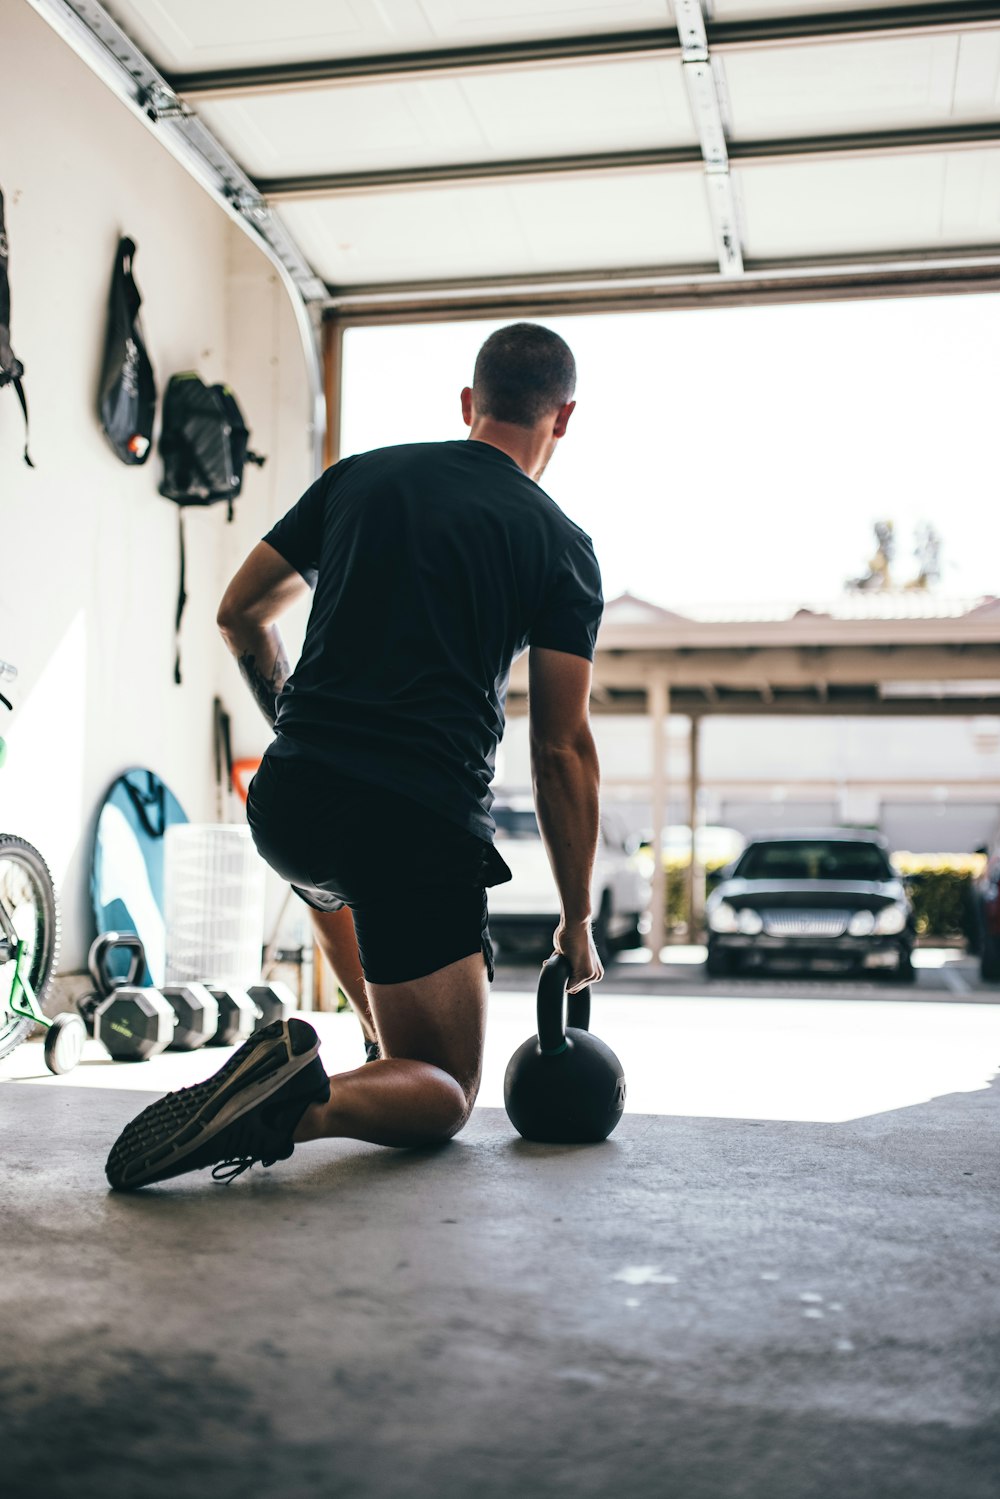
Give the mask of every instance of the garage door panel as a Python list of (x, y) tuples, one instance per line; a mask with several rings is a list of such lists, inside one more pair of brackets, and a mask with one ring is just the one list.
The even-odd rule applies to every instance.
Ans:
[(992, 118), (996, 112), (1000, 48), (1000, 31), (966, 36), (931, 36), (861, 44), (848, 43), (726, 54), (724, 60), (734, 140), (830, 134), (871, 129), (899, 129)]
[(421, 84), (358, 86), (201, 103), (199, 114), (252, 175), (262, 178), (413, 166), (458, 158), (463, 147), (473, 159), (489, 157), (488, 145), (458, 81), (438, 80)]
[(584, 0), (533, 0), (529, 5), (520, 0), (429, 0), (422, 0), (422, 6), (434, 35), (442, 42), (460, 43), (567, 35), (593, 35), (601, 32), (671, 25), (669, 6), (662, 0), (621, 0), (617, 3), (589, 4)]
[(737, 178), (745, 216), (747, 257), (761, 259), (846, 253), (889, 253), (898, 250), (993, 244), (1000, 240), (1000, 151), (990, 149), (967, 154), (942, 152), (902, 157), (828, 161), (741, 168)]
[(765, 18), (807, 15), (820, 16), (839, 13), (849, 10), (853, 12), (886, 10), (885, 0), (713, 0), (711, 9), (713, 19), (719, 24)]
[(669, 26), (670, 18), (663, 0), (622, 0), (618, 3), (587, 4), (577, 0), (543, 0), (529, 5), (519, 0), (424, 0), (324, 0), (236, 0), (109, 0), (108, 8), (131, 37), (164, 71), (182, 73), (225, 67), (284, 63), (516, 40)]
[(663, 264), (669, 254), (679, 255), (682, 264), (711, 263), (713, 243), (706, 210), (703, 178), (695, 173), (628, 173), (469, 187), (458, 193), (437, 189), (346, 196), (327, 201), (282, 204), (282, 217), (319, 272), (334, 285), (530, 272), (606, 269), (637, 264)]
[(679, 61), (671, 60), (639, 60), (622, 63), (602, 63), (554, 69), (535, 68), (518, 73), (472, 75), (463, 79), (462, 90), (498, 154), (530, 156), (558, 151), (569, 153), (697, 143)]
[(199, 114), (253, 176), (291, 176), (644, 148), (653, 145), (693, 145), (697, 143), (678, 62), (655, 60), (630, 63), (605, 63), (391, 83), (351, 85), (199, 103)]

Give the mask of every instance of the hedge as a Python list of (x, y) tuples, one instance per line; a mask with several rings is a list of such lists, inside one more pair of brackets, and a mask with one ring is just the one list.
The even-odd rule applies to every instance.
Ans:
[[(914, 908), (918, 936), (926, 938), (955, 939), (969, 936), (971, 914), (971, 883), (982, 871), (985, 861), (981, 855), (953, 854), (923, 855), (902, 851), (893, 855), (894, 866), (905, 880)], [(667, 930), (675, 935), (686, 928), (688, 919), (687, 876), (689, 855), (673, 855), (665, 858), (664, 865), (667, 876)], [(719, 883), (723, 865), (715, 863), (706, 865), (706, 894)]]
[(972, 916), (972, 881), (982, 873), (985, 863), (983, 855), (954, 854), (918, 855), (902, 851), (893, 855), (894, 865), (905, 879), (915, 911), (917, 932), (920, 937), (952, 938), (969, 936)]

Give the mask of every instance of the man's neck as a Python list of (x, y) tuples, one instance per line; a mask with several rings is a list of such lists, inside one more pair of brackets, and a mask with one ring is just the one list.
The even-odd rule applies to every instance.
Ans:
[(496, 447), (508, 455), (531, 478), (540, 473), (544, 466), (549, 439), (546, 435), (540, 435), (536, 430), (496, 421), (490, 418), (478, 418), (473, 425), (468, 438)]

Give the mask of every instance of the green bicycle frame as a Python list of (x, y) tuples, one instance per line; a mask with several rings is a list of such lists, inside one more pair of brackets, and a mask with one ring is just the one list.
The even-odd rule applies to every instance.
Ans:
[(15, 1014), (30, 1019), (47, 1029), (53, 1024), (41, 1011), (29, 982), (22, 972), (22, 966), (25, 961), (26, 942), (20, 939), (17, 943), (15, 969), (9, 1000), (9, 1008)]

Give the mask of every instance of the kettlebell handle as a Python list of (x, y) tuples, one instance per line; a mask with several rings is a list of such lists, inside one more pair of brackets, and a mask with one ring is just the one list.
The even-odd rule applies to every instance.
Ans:
[[(141, 939), (136, 933), (112, 931), (100, 934), (91, 946), (88, 958), (88, 967), (92, 978), (102, 997), (107, 997), (118, 987), (135, 985), (139, 983), (145, 966), (145, 951)], [(124, 949), (129, 955), (127, 973), (123, 976), (110, 973), (108, 962), (111, 952)]]
[(537, 995), (537, 1025), (540, 1050), (544, 1053), (554, 1054), (566, 1049), (566, 1026), (588, 1031), (590, 1016), (590, 987), (585, 987), (573, 995), (567, 996), (566, 989), (572, 975), (571, 965), (566, 957), (560, 954), (553, 954), (542, 966)]

